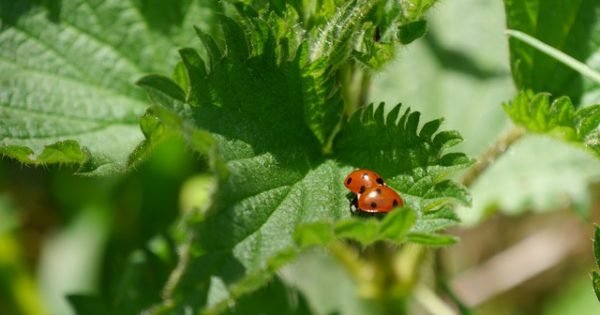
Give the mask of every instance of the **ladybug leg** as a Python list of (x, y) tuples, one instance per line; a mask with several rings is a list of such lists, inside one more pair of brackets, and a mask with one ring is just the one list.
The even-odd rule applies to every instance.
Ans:
[(358, 196), (355, 194), (353, 194), (354, 196), (351, 200), (349, 205), (350, 211), (353, 215), (357, 214), (362, 211), (358, 208)]

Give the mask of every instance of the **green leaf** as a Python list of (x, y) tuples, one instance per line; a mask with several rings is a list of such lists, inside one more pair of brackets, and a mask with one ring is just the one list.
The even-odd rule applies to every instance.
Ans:
[(440, 206), (441, 198), (449, 197), (467, 205), (471, 202), (465, 189), (457, 184), (444, 180), (448, 175), (459, 169), (464, 168), (471, 164), (472, 160), (461, 153), (447, 153), (447, 149), (461, 142), (462, 138), (457, 132), (449, 131), (443, 131), (436, 134), (441, 121), (431, 121), (424, 125), (420, 132), (418, 130), (420, 113), (407, 110), (400, 116), (401, 106), (397, 106), (391, 110), (386, 118), (384, 118), (384, 106), (381, 104), (375, 108), (372, 104), (364, 110), (356, 113), (342, 124), (342, 129), (335, 140), (333, 148), (338, 156), (337, 160), (350, 165), (359, 165), (365, 168), (376, 170), (387, 180), (388, 184), (403, 193), (402, 197), (410, 200), (410, 195), (427, 197), (432, 196), (419, 205), (425, 211), (431, 210)]
[(99, 298), (94, 296), (80, 295), (68, 295), (67, 299), (75, 311), (76, 314), (81, 315), (87, 314), (92, 315), (103, 315), (114, 314), (106, 306), (106, 304)]
[[(330, 251), (313, 249), (306, 251), (293, 263), (284, 267), (279, 274), (284, 282), (302, 292), (314, 313), (319, 314), (371, 315), (380, 314), (376, 304), (368, 300), (356, 297), (360, 289), (356, 280), (340, 263), (336, 258), (332, 256)], [(324, 283), (335, 284), (335, 290), (332, 290), (330, 286), (324, 285)]]
[(511, 103), (505, 103), (503, 106), (507, 113), (516, 124), (524, 126), (528, 131), (536, 133), (545, 133), (565, 141), (579, 145), (591, 151), (600, 157), (600, 131), (598, 128), (600, 125), (600, 105), (593, 105), (580, 108), (576, 110), (568, 97), (562, 97), (555, 100), (550, 103), (550, 98), (548, 94), (541, 93), (533, 95), (531, 92), (520, 92)]
[(367, 245), (379, 240), (389, 240), (398, 243), (402, 243), (406, 234), (414, 225), (416, 218), (415, 214), (413, 210), (405, 207), (393, 211), (382, 219), (374, 218), (367, 219), (363, 218), (349, 218), (337, 221), (336, 223), (316, 222), (299, 225), (295, 230), (295, 240), (297, 245), (302, 248), (312, 245), (327, 245), (338, 239), (351, 239)]
[[(198, 16), (208, 17), (200, 2), (192, 4), (179, 1), (162, 5), (150, 4), (146, 1), (128, 1), (108, 0), (100, 5), (83, 0), (66, 0), (55, 6), (40, 6), (38, 1), (6, 1), (1, 4), (0, 59), (0, 153), (28, 164), (75, 163), (80, 166), (79, 172), (87, 174), (109, 174), (126, 170), (128, 162), (137, 161), (143, 154), (137, 152), (135, 159), (129, 156), (144, 138), (138, 123), (147, 106), (147, 97), (133, 82), (147, 72), (167, 72), (175, 63), (177, 54), (171, 47), (190, 41), (190, 35), (182, 35), (181, 30), (197, 23), (206, 29), (209, 19), (199, 22)], [(137, 149), (149, 149), (148, 145)]]
[(272, 281), (262, 288), (255, 292), (238, 300), (233, 308), (223, 313), (227, 315), (262, 314), (269, 315), (309, 315), (314, 313), (310, 309), (304, 296), (297, 289), (287, 286), (276, 276)]
[[(592, 55), (598, 52), (598, 36), (597, 27), (600, 5), (596, 0), (575, 0), (571, 1), (557, 0), (505, 0), (507, 28), (517, 30), (530, 35), (578, 60), (583, 61), (589, 60)], [(530, 89), (536, 92), (549, 92), (556, 95), (568, 95), (577, 105), (586, 88), (580, 74), (564, 65), (555, 59), (512, 37), (510, 43), (511, 66), (514, 80), (520, 90)]]
[[(447, 153), (448, 149), (462, 140), (456, 132), (438, 131), (441, 121), (432, 121), (419, 127), (419, 114), (405, 110), (401, 116), (399, 105), (384, 118), (383, 106), (368, 106), (343, 122), (329, 152), (324, 154), (326, 145), (318, 130), (331, 130), (330, 119), (314, 120), (306, 117), (339, 117), (342, 111), (339, 93), (310, 93), (316, 89), (333, 86), (334, 73), (314, 71), (321, 61), (305, 59), (305, 49), (298, 49), (296, 55), (289, 56), (264, 38), (275, 38), (275, 34), (253, 19), (243, 27), (255, 27), (267, 32), (259, 36), (247, 36), (241, 33), (241, 27), (226, 26), (233, 34), (226, 36), (225, 49), (214, 45), (212, 60), (204, 73), (197, 57), (188, 49), (182, 55), (187, 71), (189, 86), (182, 88), (165, 77), (149, 76), (139, 81), (156, 105), (153, 109), (166, 125), (178, 129), (189, 139), (199, 132), (210, 137), (212, 145), (207, 152), (190, 141), (195, 149), (209, 154), (217, 184), (203, 222), (189, 222), (189, 239), (179, 267), (175, 271), (167, 293), (169, 303), (160, 311), (164, 313), (181, 313), (186, 308), (201, 309), (209, 313), (219, 312), (236, 299), (268, 282), (274, 272), (297, 256), (301, 248), (313, 244), (326, 244), (335, 239), (354, 238), (367, 243), (385, 239), (400, 243), (416, 220), (445, 206), (457, 203), (468, 204), (470, 199), (465, 189), (447, 179), (450, 174), (469, 165), (472, 161), (462, 153)], [(395, 210), (383, 220), (351, 218), (343, 179), (353, 168), (370, 167), (389, 179), (388, 184), (400, 192), (408, 207)], [(205, 45), (212, 46), (217, 42), (199, 33)], [(244, 35), (246, 45), (228, 43), (241, 40)]]
[(400, 27), (399, 32), (399, 39), (402, 44), (406, 45), (423, 36), (424, 36), (427, 30), (427, 23), (423, 20), (418, 20), (420, 21), (411, 22), (407, 24)]
[[(335, 69), (347, 62), (351, 56), (368, 67), (379, 68), (391, 60), (395, 56), (394, 48), (399, 45), (405, 45), (424, 35), (426, 31), (426, 23), (423, 19), (425, 12), (437, 1), (433, 0), (417, 0), (402, 2), (394, 0), (373, 1), (369, 0), (356, 0), (348, 1), (328, 0), (316, 2), (294, 1), (253, 1), (249, 5), (235, 4), (242, 15), (247, 17), (257, 15), (264, 19), (268, 19), (274, 16), (281, 18), (275, 27), (279, 28), (285, 25), (279, 32), (291, 43), (299, 42), (305, 39), (309, 45), (310, 60), (317, 60), (325, 57), (328, 65)], [(282, 2), (286, 2), (290, 5), (285, 10)], [(302, 25), (302, 29), (298, 29), (298, 25)]]
[(591, 277), (592, 275), (592, 279), (593, 287), (594, 291), (599, 302), (600, 300), (600, 274), (596, 272), (592, 272)]
[[(444, 116), (444, 127), (458, 130), (464, 138), (469, 140), (458, 145), (458, 149), (476, 157), (489, 147), (490, 143), (506, 129), (508, 121), (498, 105), (513, 95), (514, 85), (511, 81), (509, 71), (506, 38), (498, 29), (505, 29), (505, 24), (501, 2), (483, 2), (476, 0), (461, 0), (434, 7), (436, 12), (427, 19), (428, 33), (422, 40), (415, 41), (408, 47), (398, 49), (401, 57), (386, 66), (373, 79), (368, 98), (372, 102), (384, 101), (389, 105), (401, 101), (422, 114), (422, 119), (429, 120)], [(473, 97), (475, 90), (478, 97)], [(387, 112), (392, 108), (388, 105)]]
[(428, 246), (446, 246), (454, 244), (459, 240), (455, 237), (450, 235), (445, 235), (436, 233), (457, 224), (461, 221), (451, 207), (446, 206), (439, 210), (423, 214), (422, 217), (417, 220), (417, 224), (410, 230), (406, 237), (408, 241)]
[(411, 233), (407, 235), (408, 241), (414, 243), (432, 247), (436, 247), (449, 246), (454, 244), (459, 241), (456, 237), (449, 235), (444, 235), (432, 233)]

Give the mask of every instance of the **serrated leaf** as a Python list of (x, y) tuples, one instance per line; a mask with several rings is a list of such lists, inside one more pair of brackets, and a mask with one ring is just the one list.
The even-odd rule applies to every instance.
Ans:
[(443, 207), (443, 208), (434, 212), (430, 212), (425, 214), (418, 220), (416, 225), (412, 227), (411, 231), (416, 232), (425, 233), (436, 232), (455, 225), (460, 222), (460, 220), (454, 211), (449, 207)]
[[(197, 63), (185, 62), (190, 86), (182, 88), (165, 77), (150, 76), (139, 81), (156, 104), (154, 109), (168, 125), (178, 129), (185, 135), (201, 132), (211, 136), (213, 145), (209, 151), (212, 167), (216, 174), (217, 186), (203, 222), (190, 222), (190, 238), (189, 251), (176, 272), (168, 297), (173, 303), (163, 309), (163, 313), (179, 313), (188, 308), (217, 312), (227, 307), (228, 303), (265, 283), (280, 266), (295, 258), (300, 248), (313, 244), (322, 244), (338, 238), (357, 238), (366, 243), (384, 239), (399, 242), (421, 214), (455, 202), (468, 202), (468, 194), (455, 191), (465, 188), (447, 183), (447, 175), (468, 165), (472, 161), (462, 154), (445, 152), (461, 138), (455, 132), (440, 140), (439, 122), (429, 123), (419, 136), (419, 113), (406, 110), (400, 120), (396, 121), (398, 109), (385, 118), (381, 106), (375, 112), (371, 105), (349, 119), (357, 123), (344, 122), (330, 154), (323, 154), (325, 145), (316, 130), (328, 124), (325, 119), (315, 123), (308, 115), (328, 117), (341, 115), (340, 96), (334, 93), (315, 93), (312, 98), (305, 97), (308, 90), (321, 88), (315, 85), (331, 86), (336, 77), (333, 73), (317, 72), (319, 80), (305, 80), (315, 74), (312, 62), (303, 57), (303, 50), (299, 48), (297, 55), (286, 57), (267, 41), (247, 37), (247, 45), (225, 45), (228, 49), (211, 49), (220, 56), (214, 56), (203, 80), (192, 72), (198, 71)], [(381, 221), (350, 218), (349, 205), (343, 180), (353, 167), (369, 167), (391, 178), (389, 184), (402, 194), (408, 207), (394, 212)], [(368, 143), (350, 146), (350, 138), (357, 135)], [(201, 84), (208, 93), (197, 93), (191, 98), (194, 88)], [(383, 150), (374, 154), (364, 154), (363, 150), (370, 150), (369, 145)], [(234, 50), (252, 47), (249, 56)], [(246, 27), (261, 27), (254, 21), (248, 21)], [(313, 102), (332, 106), (314, 106)], [(217, 41), (203, 40), (210, 45)], [(236, 35), (228, 40), (240, 40)], [(378, 133), (390, 133), (381, 138)]]
[[(168, 5), (138, 6), (137, 2), (109, 0), (100, 5), (84, 0), (65, 0), (51, 12), (36, 1), (5, 2), (1, 5), (0, 62), (0, 153), (28, 164), (72, 163), (80, 165), (79, 172), (89, 174), (109, 174), (126, 170), (129, 161), (136, 161), (128, 156), (144, 138), (137, 123), (147, 106), (147, 98), (133, 82), (145, 73), (158, 71), (165, 72), (175, 64), (174, 45), (188, 41), (189, 35), (173, 34), (192, 23), (203, 4), (178, 2)], [(168, 18), (157, 13), (170, 14)]]
[[(580, 61), (592, 60), (591, 56), (598, 51), (598, 34), (594, 30), (597, 26), (598, 10), (600, 10), (600, 3), (592, 0), (575, 0), (571, 1), (555, 0), (505, 0), (505, 5), (507, 24), (507, 28), (517, 30), (530, 35)], [(509, 41), (511, 65), (513, 77), (519, 89), (523, 90), (530, 89), (536, 92), (549, 92), (555, 95), (567, 95), (578, 105), (585, 89), (581, 75), (551, 57), (512, 37)], [(553, 18), (546, 18), (551, 14)]]
[(322, 58), (327, 58), (329, 65), (339, 65), (349, 54), (348, 46), (351, 44), (351, 40), (357, 35), (358, 28), (362, 23), (370, 10), (374, 7), (375, 1), (356, 0), (348, 1), (329, 18), (327, 22), (312, 43), (310, 49), (310, 59), (315, 60)]
[(415, 212), (409, 208), (402, 208), (391, 212), (383, 218), (379, 217), (373, 217), (368, 219), (362, 218), (349, 218), (338, 221), (335, 224), (331, 223), (318, 222), (300, 225), (295, 229), (295, 238), (296, 244), (302, 248), (312, 245), (330, 245), (334, 240), (345, 239), (351, 239), (361, 243), (367, 245), (379, 240), (389, 240), (399, 244), (404, 242), (404, 237), (414, 224), (416, 219)]
[(568, 98), (564, 97), (554, 100), (551, 104), (549, 95), (541, 93), (535, 95), (529, 92), (520, 92), (511, 103), (505, 103), (503, 106), (507, 113), (515, 123), (524, 126), (528, 131), (536, 133), (545, 133), (565, 141), (579, 145), (591, 151), (600, 157), (600, 144), (597, 140), (600, 124), (600, 105), (592, 105), (575, 110), (574, 106)]

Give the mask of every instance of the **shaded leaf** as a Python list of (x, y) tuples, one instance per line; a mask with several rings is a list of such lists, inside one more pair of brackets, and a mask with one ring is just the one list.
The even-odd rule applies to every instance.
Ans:
[[(593, 0), (575, 0), (571, 1), (557, 0), (505, 0), (507, 28), (517, 30), (530, 35), (578, 60), (585, 62), (591, 56), (599, 50), (597, 26), (600, 3)], [(585, 89), (581, 75), (558, 61), (523, 42), (513, 38), (509, 39), (511, 65), (513, 77), (519, 89), (523, 90), (530, 89), (536, 92), (547, 92), (557, 95), (569, 96), (578, 105)]]
[(67, 299), (75, 311), (76, 315), (82, 315), (86, 314), (93, 315), (105, 315), (114, 314), (105, 304), (100, 298), (94, 296), (82, 295), (68, 295)]

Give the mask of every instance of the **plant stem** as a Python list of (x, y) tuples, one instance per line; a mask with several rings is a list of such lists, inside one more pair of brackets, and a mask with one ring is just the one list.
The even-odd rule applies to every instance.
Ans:
[(369, 257), (374, 267), (374, 276), (372, 281), (375, 287), (376, 298), (383, 314), (395, 315), (398, 314), (406, 314), (406, 307), (405, 298), (402, 293), (398, 289), (402, 284), (396, 271), (394, 265), (394, 257), (397, 252), (398, 247), (393, 246), (385, 241), (378, 241), (370, 246), (370, 253)]
[(528, 44), (574, 70), (583, 75), (600, 84), (600, 73), (596, 72), (594, 69), (559, 50), (527, 34), (516, 30), (509, 29), (505, 31), (506, 34), (512, 37), (522, 41)]
[(434, 252), (434, 264), (435, 290), (438, 295), (443, 296), (449, 299), (461, 315), (470, 315), (474, 314), (460, 299), (453, 290), (448, 281), (448, 275), (445, 262), (445, 257), (443, 254), (443, 249), (436, 249)]
[(443, 301), (430, 289), (422, 285), (418, 285), (415, 290), (415, 296), (418, 302), (433, 315), (456, 315), (456, 312), (453, 310)]
[(364, 267), (358, 256), (357, 251), (347, 244), (341, 241), (338, 241), (329, 246), (329, 249), (331, 253), (342, 265), (349, 273), (352, 278), (357, 282), (364, 277)]
[(470, 167), (466, 174), (462, 177), (462, 184), (467, 187), (470, 187), (476, 180), (491, 164), (494, 161), (506, 151), (516, 142), (523, 137), (526, 133), (525, 129), (521, 127), (513, 127), (512, 129), (496, 141), (496, 143), (479, 157), (474, 165)]

